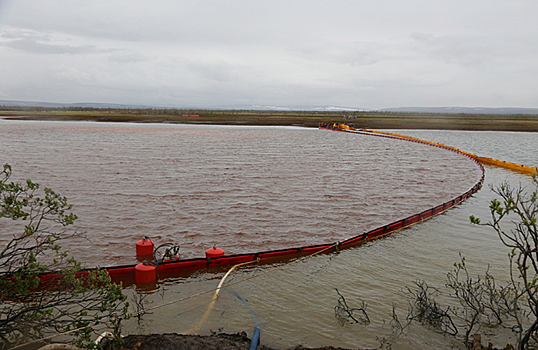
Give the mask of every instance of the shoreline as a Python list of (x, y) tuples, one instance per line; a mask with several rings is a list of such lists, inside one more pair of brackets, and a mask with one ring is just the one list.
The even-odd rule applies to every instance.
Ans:
[(344, 123), (356, 128), (377, 129), (455, 130), (468, 131), (495, 131), (538, 132), (538, 115), (500, 115), (478, 114), (447, 114), (356, 112), (276, 111), (196, 110), (159, 110), (113, 109), (67, 110), (63, 109), (13, 109), (0, 109), (0, 118), (7, 120), (62, 121), (128, 122), (137, 123), (199, 124), (208, 125), (280, 126), (318, 127), (322, 123)]

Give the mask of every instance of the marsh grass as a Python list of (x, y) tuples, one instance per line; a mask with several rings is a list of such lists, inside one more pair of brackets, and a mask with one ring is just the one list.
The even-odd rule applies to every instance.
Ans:
[(9, 119), (83, 121), (118, 122), (163, 123), (234, 125), (271, 125), (316, 127), (321, 123), (346, 123), (357, 128), (384, 129), (420, 129), (465, 130), (518, 131), (538, 132), (538, 115), (497, 115), (475, 114), (437, 114), (415, 113), (352, 112), (284, 111), (230, 110), (155, 109), (132, 109), (76, 108), (0, 107), (0, 116)]

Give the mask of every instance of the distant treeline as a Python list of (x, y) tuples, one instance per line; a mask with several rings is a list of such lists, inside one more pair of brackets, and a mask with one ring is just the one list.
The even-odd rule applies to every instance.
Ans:
[(324, 111), (266, 110), (228, 110), (206, 109), (152, 108), (122, 108), (70, 106), (61, 107), (9, 106), (0, 106), (0, 117), (15, 119), (54, 120), (79, 120), (107, 122), (168, 123), (236, 125), (272, 125), (316, 127), (322, 123), (347, 123), (355, 128), (384, 129), (428, 129), (451, 130), (528, 131), (538, 132), (538, 115), (464, 114), (438, 113), (389, 112), (369, 111)]
[[(5, 111), (51, 112), (84, 112), (107, 113), (135, 114), (142, 115), (172, 115), (195, 114), (220, 114), (224, 113), (234, 115), (257, 114), (302, 115), (348, 115), (358, 113), (369, 113), (358, 111), (305, 111), (283, 110), (260, 110), (238, 109), (229, 110), (213, 109), (190, 109), (168, 108), (112, 108), (90, 107), (72, 107), (68, 106), (62, 107), (47, 107), (25, 106), (9, 106), (1, 105), (0, 110)], [(384, 112), (375, 112), (379, 114)]]

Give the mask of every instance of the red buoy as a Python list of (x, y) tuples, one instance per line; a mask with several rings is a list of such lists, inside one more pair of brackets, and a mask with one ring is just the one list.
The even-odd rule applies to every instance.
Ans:
[(145, 238), (136, 242), (136, 255), (139, 256), (148, 256), (153, 255), (154, 249), (154, 243), (147, 237), (145, 237)]
[(215, 247), (206, 250), (205, 255), (206, 253), (206, 258), (212, 258), (224, 256), (224, 252), (222, 249)]
[(152, 265), (146, 265), (142, 263), (140, 263), (135, 266), (135, 282), (138, 283), (147, 283), (154, 282), (156, 279), (156, 267)]

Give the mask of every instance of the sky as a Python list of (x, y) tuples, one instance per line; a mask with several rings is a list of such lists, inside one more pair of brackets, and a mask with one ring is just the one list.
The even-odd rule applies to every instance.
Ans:
[(155, 1), (123, 0), (0, 0), (0, 100), (14, 100), (65, 103), (87, 102), (206, 108), (238, 108), (262, 106), (300, 107), (304, 108), (328, 106), (370, 109), (398, 107), (538, 107), (538, 0), (327, 0), (159, 0)]

